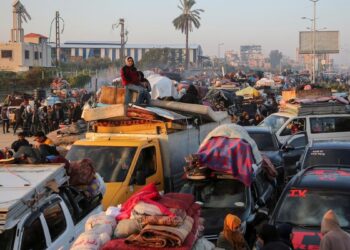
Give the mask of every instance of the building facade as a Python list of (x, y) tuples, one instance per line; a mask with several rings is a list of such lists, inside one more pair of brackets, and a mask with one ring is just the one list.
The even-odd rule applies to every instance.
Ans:
[(33, 67), (51, 67), (51, 48), (47, 42), (47, 37), (39, 34), (30, 33), (24, 36), (24, 42), (16, 42), (0, 43), (0, 70), (5, 71), (10, 71), (17, 72), (26, 71)]
[[(120, 53), (121, 47), (120, 43), (116, 42), (100, 41), (102, 42), (86, 41), (69, 41), (60, 45), (60, 57), (62, 61), (66, 62), (80, 60), (85, 60), (92, 57), (101, 58), (108, 58), (112, 61), (120, 60)], [(148, 44), (126, 44), (125, 47), (124, 55), (133, 57), (136, 63), (141, 60), (145, 53), (152, 49), (156, 49), (167, 48), (174, 49), (174, 55), (179, 57), (180, 61), (184, 61), (185, 57), (184, 56), (186, 52), (185, 45), (167, 44), (162, 45)], [(191, 44), (189, 47), (189, 53), (190, 63), (198, 64), (203, 55), (202, 49), (200, 45), (195, 44)], [(55, 54), (55, 48), (52, 44), (52, 48)]]

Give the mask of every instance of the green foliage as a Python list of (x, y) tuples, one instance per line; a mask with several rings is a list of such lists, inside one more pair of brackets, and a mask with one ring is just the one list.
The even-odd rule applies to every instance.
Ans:
[(141, 69), (154, 68), (162, 68), (162, 69), (174, 67), (178, 66), (181, 62), (182, 60), (181, 56), (178, 51), (179, 50), (167, 48), (163, 48), (161, 49), (151, 49), (143, 55), (142, 59), (139, 63), (139, 68)]
[(76, 87), (78, 88), (83, 87), (88, 83), (91, 81), (91, 77), (89, 75), (85, 74), (79, 74), (79, 75), (71, 77), (68, 78), (68, 82), (70, 83), (71, 87)]

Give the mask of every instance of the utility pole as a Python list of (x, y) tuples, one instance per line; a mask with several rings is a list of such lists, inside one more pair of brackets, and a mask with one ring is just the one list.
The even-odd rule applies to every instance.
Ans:
[(312, 71), (313, 69), (312, 76), (312, 83), (315, 84), (316, 78), (316, 44), (316, 3), (320, 0), (309, 0), (313, 2), (313, 62)]
[[(55, 16), (52, 20), (50, 27), (49, 43), (50, 43), (52, 26), (55, 21), (55, 35), (56, 33), (55, 40), (56, 56), (55, 60), (57, 69), (60, 65), (60, 33), (63, 33), (65, 24), (63, 19), (60, 16), (59, 11), (56, 11), (56, 15)], [(63, 25), (61, 32), (60, 31), (60, 21), (62, 21)]]
[(120, 55), (120, 59), (123, 60), (124, 58), (125, 46), (127, 42), (128, 39), (127, 34), (128, 36), (128, 32), (125, 28), (125, 22), (124, 18), (120, 18), (119, 21), (119, 23), (113, 24), (112, 27), (114, 29), (118, 28), (119, 26), (121, 27), (120, 36), (121, 42)]
[(59, 11), (56, 11), (55, 24), (56, 22), (56, 41), (55, 39), (56, 45), (56, 67), (59, 67), (60, 65), (60, 28), (59, 19), (60, 21)]

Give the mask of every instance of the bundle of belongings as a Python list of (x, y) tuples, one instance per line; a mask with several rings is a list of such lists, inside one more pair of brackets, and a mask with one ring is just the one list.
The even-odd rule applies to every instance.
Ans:
[(210, 107), (215, 111), (228, 111), (233, 114), (237, 113), (241, 109), (242, 105), (243, 98), (236, 96), (234, 92), (228, 90), (222, 89), (211, 89), (207, 94), (202, 100), (203, 104)]
[[(191, 194), (169, 193), (160, 195), (156, 188), (155, 184), (152, 183), (143, 187), (143, 188), (128, 199), (125, 203), (118, 207), (109, 207), (104, 215), (103, 220), (108, 221), (106, 224), (111, 224), (112, 228), (108, 227), (108, 235), (101, 235), (100, 230), (95, 234), (95, 238), (91, 241), (86, 240), (92, 233), (88, 230), (77, 239), (72, 248), (74, 250), (79, 250), (83, 243), (87, 246), (89, 242), (93, 242), (94, 248), (83, 248), (86, 249), (100, 249), (104, 250), (127, 249), (150, 249), (159, 248), (183, 250), (192, 249), (195, 245), (203, 229), (203, 219), (200, 218), (200, 205), (194, 202), (194, 198)], [(109, 222), (110, 218), (114, 219), (115, 224)], [(88, 228), (95, 227), (95, 225), (85, 227)]]
[(238, 180), (248, 186), (252, 183), (257, 166), (261, 166), (265, 168), (268, 175), (272, 178), (276, 177), (277, 173), (274, 167), (269, 159), (261, 155), (254, 140), (250, 137), (244, 128), (235, 124), (226, 124), (218, 127), (208, 134), (200, 146), (198, 152), (186, 158), (187, 165), (184, 168), (186, 175), (188, 179), (198, 180), (205, 179), (216, 173), (222, 173), (231, 175)]

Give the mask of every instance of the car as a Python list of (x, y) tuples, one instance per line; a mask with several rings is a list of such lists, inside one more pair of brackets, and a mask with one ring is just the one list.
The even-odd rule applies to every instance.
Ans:
[(307, 166), (329, 164), (327, 165), (334, 164), (343, 164), (350, 165), (350, 157), (348, 157), (350, 154), (350, 141), (332, 140), (314, 140), (309, 143), (300, 159), (296, 164), (298, 169), (303, 169), (307, 167)]
[(294, 249), (318, 249), (321, 238), (320, 227), (323, 216), (329, 209), (333, 210), (339, 218), (340, 226), (345, 230), (349, 232), (350, 228), (350, 165), (341, 165), (330, 164), (321, 166), (311, 166), (304, 169), (294, 176), (287, 185), (278, 201), (270, 219), (270, 224), (277, 226), (283, 223), (287, 223), (293, 226), (293, 235), (292, 240)]
[(262, 168), (258, 168), (253, 182), (250, 186), (246, 186), (231, 175), (216, 173), (210, 178), (203, 180), (187, 180), (179, 193), (188, 193), (194, 195), (196, 202), (201, 204), (201, 215), (204, 219), (204, 237), (211, 241), (217, 240), (219, 233), (223, 230), (223, 226), (225, 217), (229, 212), (240, 217), (247, 242), (253, 245), (256, 235), (255, 228), (263, 219), (267, 220), (267, 215), (268, 209), (272, 207), (275, 203), (275, 185), (266, 177), (266, 173)]
[[(274, 113), (264, 119), (258, 126), (266, 126), (271, 128), (275, 133), (280, 144), (284, 144), (289, 137), (297, 131), (304, 131), (309, 139), (350, 139), (350, 114), (344, 112), (344, 113), (335, 114), (326, 112), (328, 110), (334, 106), (321, 106), (308, 114), (304, 115), (300, 115), (283, 111), (281, 112)], [(324, 112), (321, 112), (324, 108)]]
[(251, 138), (255, 141), (260, 152), (268, 156), (278, 172), (278, 179), (277, 177), (278, 184), (283, 185), (284, 183), (285, 175), (284, 164), (283, 153), (280, 149), (280, 147), (276, 136), (269, 127), (251, 126), (244, 126), (244, 128), (248, 133)]

